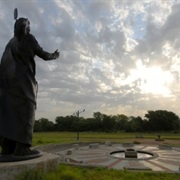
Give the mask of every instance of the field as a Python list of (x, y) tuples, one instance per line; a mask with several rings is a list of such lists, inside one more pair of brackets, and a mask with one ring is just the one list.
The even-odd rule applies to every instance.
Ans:
[[(120, 143), (127, 142), (137, 143), (158, 144), (167, 144), (175, 146), (180, 146), (180, 133), (126, 133), (122, 132), (114, 133), (105, 133), (85, 132), (81, 132), (79, 135), (79, 141), (82, 142), (103, 142), (108, 141)], [(46, 133), (47, 132), (43, 133), (34, 133), (33, 140), (33, 146), (43, 145), (53, 143), (70, 143), (77, 142), (77, 133), (75, 132), (50, 132)], [(158, 135), (162, 136), (160, 138), (164, 140), (165, 141), (156, 141)]]
[[(100, 168), (96, 168), (88, 167), (90, 168), (71, 166), (73, 165), (60, 164), (57, 170), (49, 172), (44, 173), (34, 170), (25, 172), (18, 177), (18, 180), (22, 180), (26, 179), (33, 180), (58, 180), (56, 179), (63, 180), (135, 180), (133, 179), (140, 180), (160, 180), (158, 179), (165, 180), (176, 180), (180, 179), (180, 174), (159, 173), (149, 172), (133, 172), (125, 170), (119, 171), (121, 170), (108, 169)], [(154, 144), (166, 144), (176, 146), (180, 146), (180, 133), (125, 133), (121, 132), (115, 133), (103, 133), (81, 132), (79, 135), (79, 142), (103, 142), (108, 141), (122, 143), (129, 142), (136, 143), (141, 144), (139, 143)], [(33, 146), (39, 146), (52, 143), (72, 143), (77, 142), (77, 132), (50, 132), (46, 133), (44, 132), (42, 133), (34, 133), (33, 142)], [(156, 141), (158, 135), (162, 135), (160, 137), (162, 141)]]

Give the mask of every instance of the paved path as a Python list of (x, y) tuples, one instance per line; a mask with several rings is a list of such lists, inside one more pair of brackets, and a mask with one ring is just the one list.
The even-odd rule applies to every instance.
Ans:
[[(85, 146), (80, 146), (77, 144), (72, 145), (72, 148), (70, 148), (63, 150), (56, 151), (55, 155), (56, 154), (60, 156), (62, 162), (71, 163), (79, 165), (88, 166), (99, 166), (116, 169), (120, 169), (141, 170), (150, 170), (164, 172), (180, 172), (180, 148), (172, 148), (167, 146), (149, 145), (134, 145), (128, 147), (128, 143), (127, 145), (117, 144), (101, 144), (95, 143), (97, 144), (92, 144)], [(115, 151), (121, 151), (121, 152), (127, 149), (128, 148), (132, 148), (136, 150), (138, 152), (142, 151), (149, 152), (155, 155), (150, 158), (146, 158), (146, 157), (138, 159), (137, 158), (133, 158), (115, 157), (110, 154)]]

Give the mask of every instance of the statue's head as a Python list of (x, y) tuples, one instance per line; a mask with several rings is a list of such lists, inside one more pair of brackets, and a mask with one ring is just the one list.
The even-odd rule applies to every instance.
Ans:
[(20, 38), (28, 34), (29, 32), (30, 34), (30, 23), (28, 19), (26, 18), (20, 18), (16, 20), (14, 27), (14, 37), (15, 35), (18, 39), (22, 39)]

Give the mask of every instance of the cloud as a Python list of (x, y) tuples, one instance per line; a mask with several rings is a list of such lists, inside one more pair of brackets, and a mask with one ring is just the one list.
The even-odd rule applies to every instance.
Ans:
[[(44, 61), (37, 57), (35, 58), (37, 71), (36, 78), (39, 83), (38, 102), (38, 106), (36, 114), (36, 118), (46, 117), (53, 121), (58, 115), (71, 115), (75, 110), (87, 108), (83, 116), (90, 117), (97, 111), (109, 114), (117, 114), (136, 115), (143, 116), (149, 110), (163, 109), (170, 110), (178, 114), (179, 100), (179, 72), (180, 74), (179, 53), (179, 31), (180, 25), (178, 18), (180, 14), (179, 1), (167, 1), (145, 0), (141, 1), (137, 0), (133, 1), (105, 1), (101, 0), (85, 1), (81, 0), (73, 1), (58, 0), (46, 1), (37, 0), (29, 1), (14, 0), (13, 2), (8, 0), (0, 2), (0, 35), (1, 39), (0, 48), (0, 53), (2, 54), (7, 43), (13, 35), (13, 12), (14, 8), (18, 8), (19, 12), (19, 16), (28, 17), (31, 23), (31, 33), (35, 36), (39, 43), (46, 51), (53, 52), (58, 48), (62, 54), (57, 61)], [(155, 92), (153, 88), (152, 78), (147, 77), (147, 73), (152, 74), (155, 69), (159, 69), (159, 78), (154, 77), (159, 87), (165, 86), (170, 93), (167, 97)], [(137, 62), (141, 62), (145, 69), (143, 74), (135, 78), (132, 72), (139, 72)], [(170, 84), (162, 80), (165, 73), (172, 77)], [(142, 91), (148, 84), (151, 91)]]

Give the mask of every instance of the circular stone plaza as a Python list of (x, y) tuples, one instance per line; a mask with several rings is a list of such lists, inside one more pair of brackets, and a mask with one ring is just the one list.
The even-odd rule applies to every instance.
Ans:
[[(87, 166), (96, 167), (104, 167), (104, 168), (121, 170), (128, 169), (126, 170), (145, 171), (163, 172), (174, 173), (180, 173), (180, 147), (173, 147), (166, 145), (155, 145), (143, 144), (123, 143), (122, 144), (116, 143), (112, 143), (109, 141), (102, 143), (97, 142), (95, 143), (85, 143), (81, 142), (68, 144), (49, 144), (49, 145), (34, 147), (37, 149), (43, 151), (43, 156), (35, 159), (24, 161), (4, 163), (0, 163), (0, 176), (3, 178), (9, 177), (9, 179), (14, 179), (11, 177), (25, 170), (32, 168), (38, 168), (45, 171), (51, 169), (56, 168), (59, 163), (64, 163), (87, 167)], [(125, 152), (131, 153), (136, 153), (136, 155), (132, 157), (126, 157)]]
[[(165, 145), (148, 145), (144, 144), (140, 145), (135, 145), (132, 143), (124, 143), (122, 144), (107, 142), (103, 143), (85, 143), (71, 144), (67, 144), (61, 145), (63, 144), (49, 145), (38, 148), (45, 152), (52, 153), (59, 156), (60, 162), (67, 163), (82, 166), (89, 166), (100, 167), (111, 168), (121, 170), (125, 169), (134, 170), (148, 170), (153, 171), (176, 172), (180, 172), (180, 147), (173, 147)], [(123, 154), (128, 149), (137, 151), (137, 155), (140, 155), (140, 157), (130, 158), (126, 158)]]

